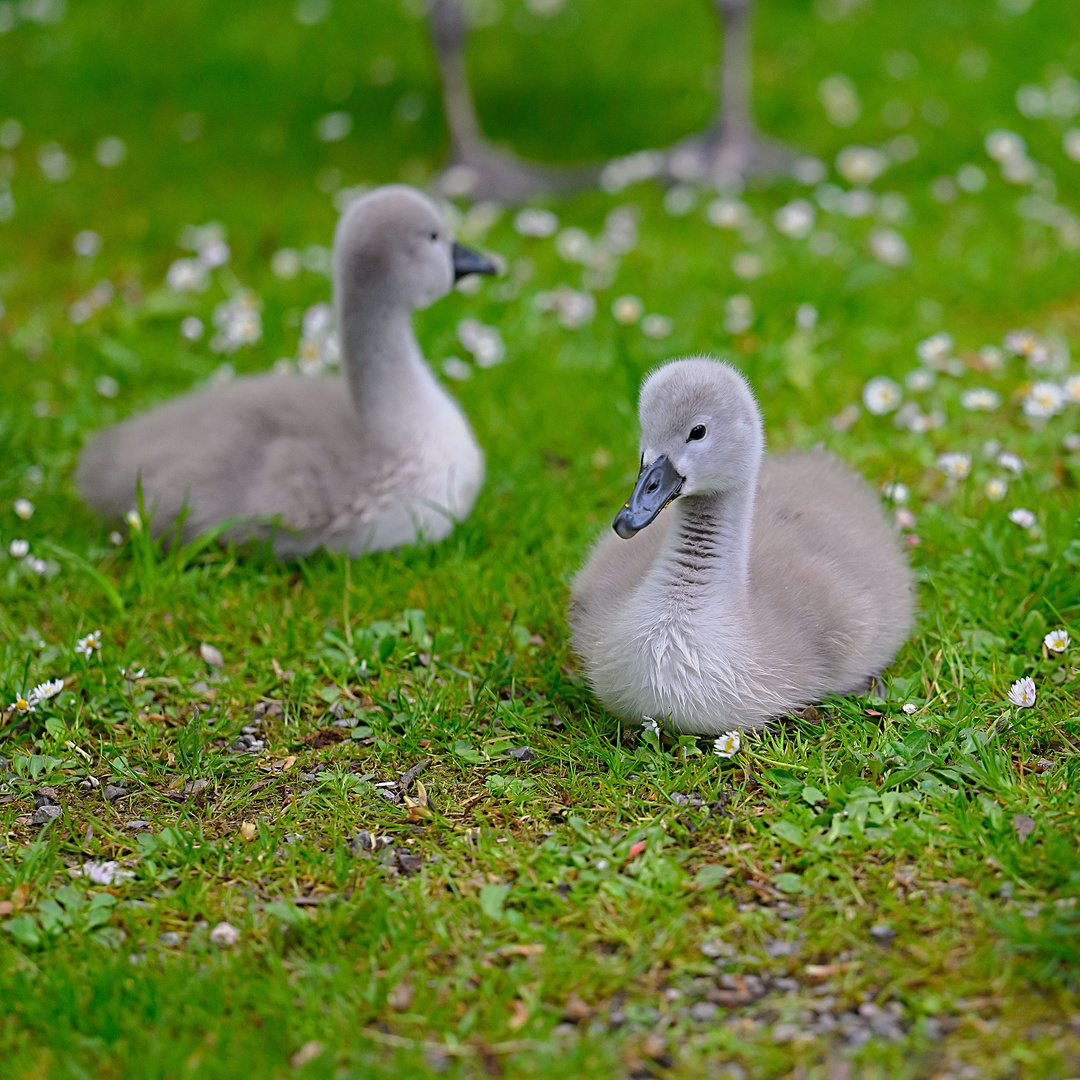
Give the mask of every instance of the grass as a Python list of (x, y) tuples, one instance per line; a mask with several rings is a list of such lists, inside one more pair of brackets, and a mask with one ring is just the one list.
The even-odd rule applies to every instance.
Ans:
[[(454, 294), (416, 320), (429, 358), (460, 354), (455, 325), (470, 316), (501, 329), (508, 360), (454, 386), (488, 454), (489, 476), (475, 512), (444, 544), (353, 561), (323, 554), (293, 566), (204, 543), (163, 553), (139, 531), (118, 545), (79, 503), (70, 478), (85, 434), (210, 378), (223, 358), (177, 334), (183, 315), (203, 318), (241, 283), (262, 298), (263, 341), (230, 357), (237, 371), (258, 371), (295, 352), (301, 311), (329, 295), (320, 273), (280, 281), (269, 268), (276, 249), (328, 243), (336, 214), (328, 193), (343, 185), (430, 176), (444, 149), (424, 25), (389, 0), (335, 5), (324, 23), (298, 26), (290, 3), (149, 5), (100, 0), (0, 35), (3, 112), (22, 122), (23, 141), (0, 156), (16, 211), (0, 228), (0, 703), (57, 676), (66, 689), (26, 718), (8, 711), (0, 728), (0, 1057), (10, 1078), (484, 1076), (895, 1078), (1057, 1078), (1080, 1074), (1077, 667), (1074, 652), (1046, 654), (1042, 635), (1060, 625), (1080, 636), (1080, 594), (1075, 403), (1047, 422), (1029, 422), (1019, 402), (1037, 373), (1017, 358), (984, 372), (976, 350), (1021, 325), (1075, 348), (1080, 331), (1077, 256), (999, 174), (982, 141), (1001, 125), (1021, 132), (1044, 171), (1035, 191), (1075, 213), (1080, 166), (1061, 151), (1065, 119), (1024, 119), (1013, 104), (1017, 87), (1080, 71), (1080, 17), (1071, 5), (1042, 0), (1021, 16), (975, 0), (835, 7), (766, 0), (758, 18), (756, 90), (762, 126), (830, 163), (842, 147), (894, 139), (882, 107), (905, 101), (919, 152), (872, 185), (904, 196), (910, 263), (884, 267), (867, 252), (873, 219), (817, 213), (838, 244), (829, 256), (772, 229), (773, 211), (808, 190), (787, 181), (744, 194), (759, 228), (740, 236), (705, 223), (705, 195), (687, 216), (665, 214), (662, 192), (644, 184), (614, 197), (591, 191), (552, 205), (562, 221), (596, 236), (613, 206), (637, 207), (639, 242), (596, 293), (597, 318), (571, 331), (534, 305), (536, 292), (584, 280), (551, 243), (466, 215), (461, 234), (506, 257), (517, 272), (471, 296)], [(756, 385), (774, 449), (826, 442), (876, 483), (899, 480), (910, 488), (922, 612), (918, 629), (886, 676), (887, 699), (842, 699), (748, 739), (729, 762), (696, 743), (625, 739), (589, 693), (568, 650), (564, 606), (572, 573), (629, 488), (636, 466), (635, 388), (658, 359), (700, 350), (732, 357)], [(672, 1), (626, 7), (574, 0), (550, 21), (512, 5), (475, 35), (470, 59), (487, 128), (534, 157), (597, 158), (668, 142), (708, 121), (717, 51), (708, 6)], [(942, 329), (954, 335), (965, 372), (909, 397), (946, 413), (945, 425), (919, 435), (866, 412), (835, 425), (870, 377), (911, 371), (917, 342)], [(205, 294), (176, 296), (162, 286), (183, 225), (223, 221), (233, 256)], [(674, 321), (671, 336), (655, 341), (609, 317), (612, 299), (629, 292)], [(817, 94), (823, 78), (848, 74), (862, 104), (853, 127), (830, 126)], [(1000, 503), (986, 499), (990, 438), (1026, 461)], [(986, 189), (939, 202), (930, 186), (970, 162), (988, 174)], [(117, 294), (85, 323), (71, 323), (68, 308), (105, 277)], [(73, 156), (71, 179), (47, 183), (35, 157), (52, 140)], [(356, 120), (347, 140), (318, 143), (315, 121), (337, 108)], [(129, 156), (115, 171), (94, 164), (93, 147), (106, 134), (124, 138)], [(960, 392), (977, 384), (997, 389), (1004, 404), (987, 415), (963, 409)], [(971, 477), (947, 482), (934, 463), (944, 450), (973, 454)], [(726, 300), (751, 296), (753, 326), (729, 334)], [(1037, 682), (1037, 705), (1014, 710), (1005, 693), (1024, 674)], [(43, 785), (64, 811), (47, 827), (28, 824)], [(110, 860), (129, 873), (104, 886), (72, 871)], [(90, 227), (104, 238), (97, 257), (72, 255), (72, 236)], [(758, 280), (736, 279), (731, 259), (750, 250), (764, 263)], [(48, 565), (44, 577), (6, 551), (19, 538)], [(394, 105), (411, 92), (424, 111), (408, 123)], [(820, 312), (814, 330), (795, 330), (800, 303)], [(77, 655), (76, 639), (97, 629), (101, 651)], [(223, 920), (240, 932), (233, 946), (209, 940)], [(388, 85), (370, 80), (380, 56), (394, 60)], [(227, 751), (240, 736), (266, 744), (253, 755)], [(1006, 516), (1019, 506), (1037, 514), (1031, 531)], [(406, 792), (383, 786), (423, 763)]]

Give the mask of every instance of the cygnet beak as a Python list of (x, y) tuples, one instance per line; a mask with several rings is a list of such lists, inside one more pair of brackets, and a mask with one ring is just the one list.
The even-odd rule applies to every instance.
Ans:
[(497, 273), (497, 268), (492, 262), (479, 253), (454, 241), (452, 248), (452, 257), (455, 282), (466, 276), (475, 273), (493, 275)]
[(613, 528), (620, 537), (629, 539), (652, 522), (666, 506), (678, 496), (685, 479), (676, 470), (666, 455), (660, 455), (647, 467), (643, 466), (632, 494), (614, 520)]

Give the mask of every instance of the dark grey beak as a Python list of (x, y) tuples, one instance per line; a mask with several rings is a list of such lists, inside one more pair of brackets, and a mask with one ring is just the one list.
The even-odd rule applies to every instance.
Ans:
[(647, 467), (643, 466), (633, 492), (613, 522), (613, 528), (620, 537), (629, 539), (652, 522), (666, 506), (678, 496), (685, 478), (680, 475), (665, 455), (661, 455)]
[(452, 257), (455, 282), (472, 273), (493, 275), (497, 273), (497, 269), (492, 262), (479, 253), (454, 241), (452, 248)]

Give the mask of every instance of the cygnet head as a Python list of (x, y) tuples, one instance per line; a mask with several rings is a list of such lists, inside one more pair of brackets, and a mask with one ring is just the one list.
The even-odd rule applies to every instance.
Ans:
[(496, 266), (479, 254), (458, 244), (435, 204), (420, 191), (404, 185), (386, 185), (360, 197), (347, 208), (340, 219), (334, 236), (334, 279), (338, 311), (353, 296), (363, 292), (385, 306), (413, 310), (424, 309), (448, 293), (457, 279), (469, 273), (495, 274)]
[(650, 373), (643, 385), (639, 402), (641, 429), (641, 471), (634, 490), (614, 521), (615, 532), (627, 539), (649, 524), (674, 498), (723, 494), (755, 482), (765, 448), (761, 414), (747, 381), (736, 369), (723, 362), (706, 358), (672, 360)]

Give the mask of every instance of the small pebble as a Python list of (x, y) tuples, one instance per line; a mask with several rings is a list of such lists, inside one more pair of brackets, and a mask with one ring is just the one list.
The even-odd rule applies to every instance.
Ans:
[(123, 787), (116, 785), (108, 785), (104, 788), (103, 797), (106, 801), (113, 801), (125, 795), (126, 791)]
[(158, 940), (164, 947), (176, 947), (180, 945), (182, 941), (181, 935), (174, 931), (168, 931), (159, 933)]
[(209, 937), (211, 942), (221, 947), (232, 947), (236, 945), (240, 937), (240, 931), (236, 928), (226, 921), (219, 922), (210, 932)]
[(134, 819), (125, 823), (126, 828), (134, 830), (147, 830), (150, 826), (150, 822), (140, 819)]
[(880, 943), (890, 943), (896, 936), (896, 932), (889, 924), (876, 924), (870, 928), (869, 932), (871, 937), (876, 941)]

